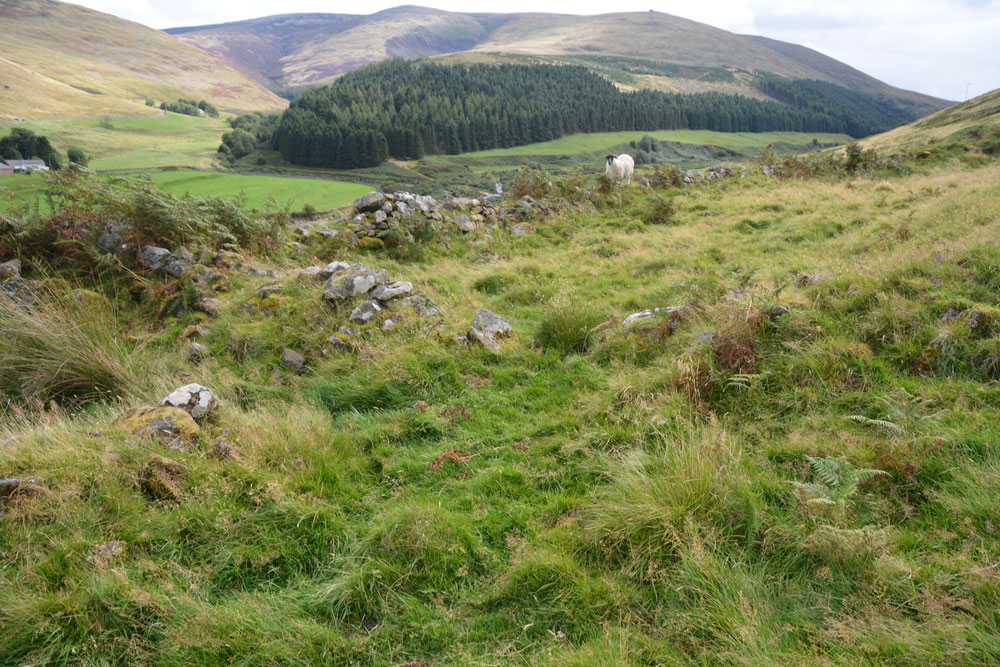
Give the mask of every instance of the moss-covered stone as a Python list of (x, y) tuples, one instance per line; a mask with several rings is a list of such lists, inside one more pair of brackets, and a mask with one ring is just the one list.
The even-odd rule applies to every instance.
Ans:
[(177, 502), (182, 498), (181, 483), (188, 476), (190, 471), (188, 467), (175, 461), (155, 454), (151, 454), (148, 463), (144, 465), (140, 472), (139, 478), (142, 489), (151, 497), (156, 500), (168, 502)]
[(362, 237), (358, 239), (358, 247), (362, 249), (382, 249), (385, 245), (382, 239), (375, 237)]
[(146, 406), (141, 406), (128, 411), (117, 419), (116, 424), (133, 434), (146, 437), (152, 437), (169, 442), (179, 438), (182, 444), (192, 444), (199, 436), (201, 430), (190, 414), (178, 408), (167, 406), (156, 407)]

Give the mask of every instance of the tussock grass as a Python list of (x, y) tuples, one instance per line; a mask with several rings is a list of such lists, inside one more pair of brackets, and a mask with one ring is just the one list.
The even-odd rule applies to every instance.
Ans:
[(585, 515), (584, 526), (593, 544), (607, 559), (619, 564), (623, 572), (638, 579), (656, 578), (663, 568), (675, 561), (692, 540), (702, 540), (708, 534), (720, 539), (731, 539), (735, 545), (752, 543), (760, 529), (763, 504), (757, 494), (740, 451), (727, 438), (725, 432), (717, 428), (711, 429), (679, 430), (673, 433), (658, 432), (648, 450), (633, 451), (613, 474), (613, 480)]
[(539, 322), (535, 337), (536, 342), (544, 348), (555, 350), (561, 354), (584, 353), (590, 348), (594, 341), (596, 328), (606, 319), (607, 315), (594, 305), (576, 300), (571, 300), (553, 305)]
[(0, 298), (0, 390), (11, 396), (30, 401), (64, 400), (74, 402), (86, 402), (110, 399), (138, 391), (151, 360), (135, 345), (126, 341), (116, 311), (105, 298), (92, 292), (44, 287), (32, 305), (20, 304), (12, 299)]

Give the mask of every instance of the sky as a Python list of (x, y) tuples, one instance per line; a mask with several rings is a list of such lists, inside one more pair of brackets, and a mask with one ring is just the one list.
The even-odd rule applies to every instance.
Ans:
[(810, 47), (890, 84), (958, 102), (1000, 87), (1000, 0), (725, 0), (697, 1), (617, 0), (611, 3), (592, 0), (412, 0), (349, 2), (330, 0), (97, 0), (75, 0), (76, 3), (156, 28), (210, 24), (295, 12), (370, 13), (407, 3), (461, 12), (547, 12), (575, 14), (654, 10), (687, 18), (737, 33), (761, 35)]

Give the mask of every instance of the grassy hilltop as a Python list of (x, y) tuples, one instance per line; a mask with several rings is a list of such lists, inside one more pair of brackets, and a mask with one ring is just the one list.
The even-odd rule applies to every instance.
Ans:
[[(456, 201), (430, 212), (388, 217), (385, 229), (326, 219), (303, 236), (279, 213), (245, 214), (221, 202), (178, 202), (149, 187), (62, 176), (63, 214), (45, 220), (0, 212), (0, 260), (20, 256), (22, 279), (0, 268), (0, 664), (325, 665), (996, 664), (1000, 659), (1000, 449), (1000, 380), (999, 117), (971, 105), (952, 114), (953, 134), (924, 137), (898, 156), (853, 150), (794, 158), (769, 155), (722, 178), (687, 183), (676, 169), (648, 170), (623, 189), (592, 174), (521, 173), (499, 207)], [(392, 301), (365, 325), (350, 320), (363, 298), (323, 299), (324, 282), (302, 270), (337, 260), (382, 269), (440, 307), (441, 315)], [(121, 239), (193, 251), (181, 279), (136, 264), (136, 252), (106, 255), (97, 248), (110, 221)], [(149, 412), (173, 389), (194, 382), (211, 388), (222, 404), (197, 422), (178, 409)], [(513, 328), (493, 352), (466, 335), (481, 307), (505, 317)]]

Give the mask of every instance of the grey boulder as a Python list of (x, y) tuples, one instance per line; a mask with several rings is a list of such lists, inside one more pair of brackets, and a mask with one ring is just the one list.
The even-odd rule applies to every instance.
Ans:
[(164, 248), (148, 245), (144, 245), (141, 249), (140, 261), (143, 267), (152, 270), (160, 269), (171, 256), (170, 251)]
[(373, 212), (381, 208), (386, 202), (386, 198), (382, 193), (372, 191), (354, 200), (353, 204), (358, 213), (364, 213)]
[(512, 335), (513, 329), (509, 322), (502, 317), (490, 311), (483, 309), (479, 309), (468, 333), (469, 340), (478, 342), (495, 353), (500, 352), (502, 341)]
[(376, 299), (382, 301), (387, 301), (407, 295), (413, 290), (413, 286), (411, 282), (407, 281), (397, 281), (376, 287), (372, 292), (372, 296)]
[(360, 325), (366, 324), (374, 320), (383, 309), (376, 300), (369, 300), (363, 302), (354, 309), (348, 318), (353, 322)]

